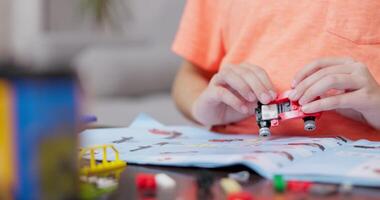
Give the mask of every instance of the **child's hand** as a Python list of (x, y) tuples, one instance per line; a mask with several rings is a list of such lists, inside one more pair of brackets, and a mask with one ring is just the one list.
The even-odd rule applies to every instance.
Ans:
[(237, 66), (225, 66), (216, 74), (212, 78), (208, 86), (197, 99), (192, 106), (192, 115), (197, 121), (205, 125), (210, 125), (225, 124), (238, 121), (254, 114), (254, 109), (256, 108), (258, 100), (264, 104), (268, 103), (276, 98), (273, 86), (268, 76), (264, 70), (258, 66), (247, 64), (242, 64)]
[[(329, 58), (317, 60), (306, 66), (296, 74), (292, 87), (295, 89), (289, 95), (290, 100), (298, 100), (302, 106), (302, 110), (306, 113), (310, 113), (336, 109), (341, 110), (352, 111), (344, 113), (355, 113), (360, 113), (362, 118), (376, 129), (380, 129), (380, 87), (367, 68), (364, 64), (349, 58)], [(340, 91), (334, 95), (329, 95), (325, 96), (331, 89)], [(315, 100), (319, 95), (322, 99)]]

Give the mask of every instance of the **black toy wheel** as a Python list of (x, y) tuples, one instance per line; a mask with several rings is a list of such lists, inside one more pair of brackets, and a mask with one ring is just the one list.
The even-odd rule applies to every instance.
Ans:
[(314, 131), (316, 128), (315, 117), (305, 117), (304, 120), (304, 130), (307, 131)]
[(263, 137), (267, 137), (271, 135), (270, 128), (271, 124), (270, 121), (260, 121), (258, 124), (260, 128), (259, 131), (259, 136)]

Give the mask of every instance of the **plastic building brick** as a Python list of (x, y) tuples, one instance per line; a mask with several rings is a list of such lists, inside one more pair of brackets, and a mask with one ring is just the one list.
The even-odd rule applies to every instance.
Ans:
[(240, 192), (242, 191), (242, 188), (240, 184), (234, 180), (229, 178), (222, 178), (220, 181), (220, 185), (223, 190), (226, 194), (230, 194)]
[(281, 95), (275, 100), (266, 105), (259, 102), (257, 107), (255, 111), (256, 111), (256, 121), (259, 127), (259, 136), (270, 136), (271, 132), (270, 131), (270, 126), (278, 126), (280, 123), (282, 121), (294, 119), (304, 119), (304, 130), (308, 131), (312, 131), (316, 129), (316, 125), (315, 120), (321, 116), (321, 112), (308, 114), (302, 112), (301, 107), (297, 101), (293, 101), (289, 100), (288, 95), (290, 91), (287, 91)]
[(153, 174), (140, 173), (136, 176), (135, 180), (136, 186), (138, 190), (156, 190), (157, 184), (156, 185), (155, 175)]
[(276, 192), (281, 193), (285, 191), (286, 189), (286, 182), (283, 177), (282, 175), (275, 175), (273, 178), (273, 188), (274, 188)]
[[(80, 156), (79, 158), (82, 159), (84, 155), (88, 152), (90, 152), (90, 164), (89, 166), (85, 166), (80, 169), (80, 173), (84, 175), (95, 174), (102, 173), (119, 169), (124, 167), (128, 164), (127, 163), (119, 159), (119, 153), (116, 148), (112, 145), (99, 145), (101, 146), (97, 146), (89, 147), (81, 149)], [(103, 153), (103, 157), (102, 162), (98, 163), (96, 162), (95, 157), (95, 151), (98, 149), (102, 149)], [(107, 148), (110, 148), (115, 154), (115, 160), (113, 161), (108, 161), (107, 158)]]
[(227, 196), (226, 200), (252, 200), (253, 198), (251, 194), (243, 191), (241, 186), (238, 182), (233, 179), (229, 178), (222, 178), (220, 181), (220, 185), (223, 190)]
[(172, 189), (175, 188), (176, 184), (175, 180), (173, 179), (169, 176), (165, 174), (161, 173), (160, 173), (155, 176), (155, 180), (160, 189), (164, 189), (164, 190), (168, 189)]
[(227, 196), (227, 200), (252, 200), (254, 199), (250, 193), (241, 191), (241, 192), (232, 193)]
[(292, 180), (287, 182), (287, 186), (286, 186), (288, 191), (295, 192), (308, 192), (311, 187), (313, 184), (312, 182), (306, 181), (298, 181)]

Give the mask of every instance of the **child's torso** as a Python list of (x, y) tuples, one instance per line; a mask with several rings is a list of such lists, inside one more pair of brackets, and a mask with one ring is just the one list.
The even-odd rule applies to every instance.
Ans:
[[(380, 0), (336, 0), (332, 1), (322, 0), (311, 1), (307, 0), (294, 1), (284, 0), (231, 0), (225, 2), (224, 14), (222, 25), (222, 35), (225, 54), (221, 66), (225, 63), (234, 63), (249, 62), (260, 66), (266, 70), (279, 93), (288, 90), (294, 74), (305, 65), (313, 60), (323, 57), (340, 56), (351, 57), (366, 64), (375, 78), (380, 82)], [(375, 131), (367, 126), (343, 117), (333, 112), (329, 112), (322, 116), (319, 123), (318, 134), (341, 134), (353, 138), (365, 138), (380, 139), (379, 131)], [(215, 130), (227, 132), (258, 132), (254, 119), (250, 118), (246, 121), (226, 126), (216, 127)], [(290, 134), (294, 133), (305, 134), (301, 122), (293, 121), (274, 129), (279, 134)]]

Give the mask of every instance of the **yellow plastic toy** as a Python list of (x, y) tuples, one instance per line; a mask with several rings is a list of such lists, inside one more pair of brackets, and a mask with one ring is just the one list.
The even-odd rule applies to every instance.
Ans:
[[(107, 172), (119, 169), (124, 167), (128, 164), (127, 163), (119, 159), (119, 153), (116, 148), (112, 145), (100, 145), (96, 146), (88, 147), (81, 149), (80, 156), (79, 158), (82, 159), (84, 155), (88, 152), (90, 152), (90, 164), (89, 166), (85, 166), (81, 168), (80, 173), (83, 175), (89, 175)], [(102, 149), (103, 153), (103, 158), (101, 163), (97, 163), (95, 159), (95, 150), (97, 149)], [(113, 161), (108, 161), (107, 158), (107, 148), (111, 148), (115, 154), (115, 160)]]

